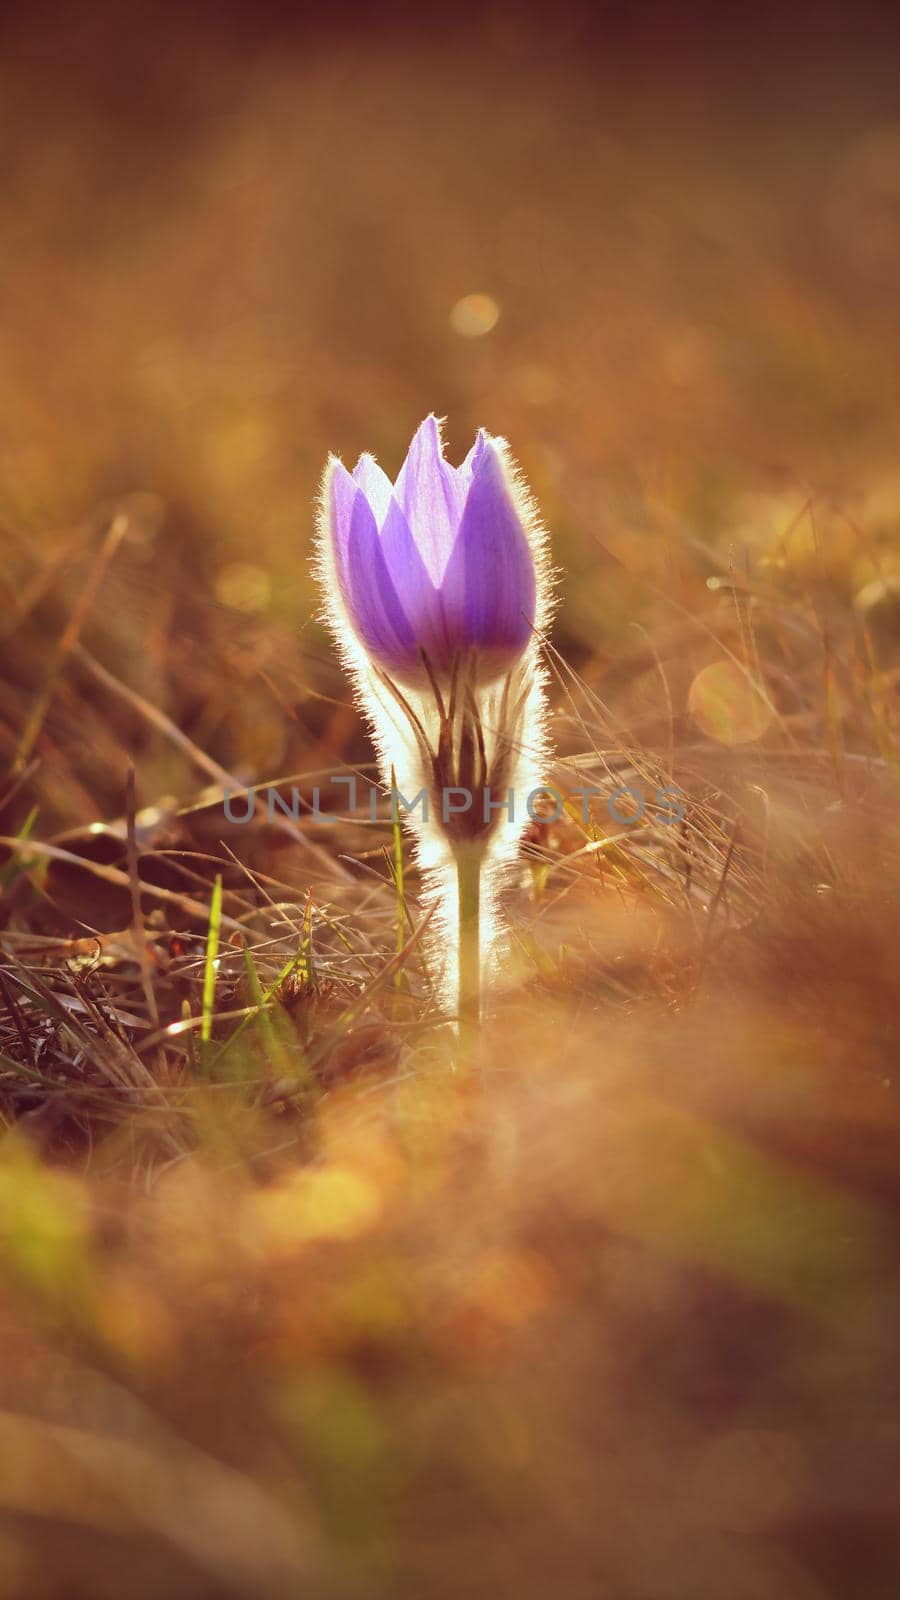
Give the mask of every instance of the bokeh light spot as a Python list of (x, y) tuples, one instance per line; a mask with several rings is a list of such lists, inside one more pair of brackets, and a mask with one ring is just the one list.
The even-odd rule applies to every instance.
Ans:
[(722, 660), (707, 665), (694, 679), (689, 690), (688, 707), (690, 714), (707, 736), (722, 744), (730, 746), (751, 742), (761, 737), (771, 723), (773, 713), (760, 686), (738, 663), (730, 660)]
[(491, 332), (499, 320), (500, 308), (494, 299), (484, 293), (475, 293), (465, 296), (456, 302), (450, 313), (450, 323), (455, 332), (466, 338), (476, 338)]
[(377, 1219), (381, 1210), (381, 1201), (377, 1189), (369, 1179), (349, 1168), (334, 1166), (296, 1175), (279, 1186), (261, 1193), (257, 1198), (255, 1208), (256, 1216), (271, 1246), (289, 1247), (317, 1239), (351, 1239), (365, 1232)]
[(547, 367), (534, 363), (525, 363), (518, 367), (513, 374), (513, 381), (518, 392), (527, 404), (537, 407), (552, 404), (558, 397), (560, 390), (560, 383), (556, 373)]
[(271, 583), (269, 575), (263, 568), (251, 563), (238, 561), (221, 568), (215, 579), (215, 591), (217, 599), (223, 604), (249, 614), (259, 613), (267, 609), (271, 596)]

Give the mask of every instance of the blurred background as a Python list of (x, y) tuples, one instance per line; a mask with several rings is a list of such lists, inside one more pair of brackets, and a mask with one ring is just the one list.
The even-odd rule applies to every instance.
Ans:
[[(641, 583), (660, 520), (775, 545), (812, 490), (884, 520), (898, 488), (900, 200), (900, 99), (891, 8), (764, 7), (742, 22), (712, 6), (468, 6), (433, 14), (413, 6), (87, 4), (6, 4), (0, 19), (4, 172), (0, 495), (7, 608), (74, 603), (98, 537), (77, 529), (127, 495), (134, 525), (89, 617), (90, 648), (220, 758), (263, 777), (292, 767), (299, 752), (283, 703), (322, 732), (307, 691), (339, 682), (314, 612), (308, 562), (313, 500), (329, 449), (351, 462), (368, 448), (395, 474), (414, 426), (430, 409), (447, 416), (450, 459), (462, 459), (477, 425), (509, 437), (541, 502), (567, 582), (556, 642), (578, 665), (630, 649), (635, 636), (621, 602), (627, 573), (631, 607), (653, 605)], [(124, 768), (97, 725), (98, 750), (58, 764), (49, 805), (59, 821), (112, 805)], [(21, 630), (12, 652), (7, 718), (20, 718), (44, 671)], [(140, 754), (143, 799), (180, 786), (152, 741)]]
[[(521, 1597), (599, 1600), (897, 1600), (900, 1459), (896, 928), (900, 899), (900, 297), (900, 13), (885, 5), (463, 4), (459, 6), (7, 0), (0, 10), (0, 831), (3, 945), (0, 1084), (0, 1597)], [(561, 575), (552, 687), (558, 783), (677, 782), (689, 799), (687, 830), (537, 824), (513, 890), (513, 952), (478, 1074), (448, 1072), (415, 953), (408, 988), (383, 980), (397, 940), (388, 837), (337, 829), (317, 851), (270, 828), (222, 830), (221, 786), (367, 763), (372, 753), (317, 615), (309, 564), (315, 498), (326, 456), (372, 450), (393, 476), (421, 418), (446, 415), (449, 459), (462, 460), (478, 425), (507, 437), (541, 505)], [(171, 1024), (199, 1018), (211, 883), (226, 878), (215, 1046), (249, 1000), (241, 939), (253, 940), (275, 1032), (248, 1028), (218, 1073)], [(126, 854), (126, 810), (137, 810), (135, 863)], [(303, 967), (277, 983), (299, 940)]]

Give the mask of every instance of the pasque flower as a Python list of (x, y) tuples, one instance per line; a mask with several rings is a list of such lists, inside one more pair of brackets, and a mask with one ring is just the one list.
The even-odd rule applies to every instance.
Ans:
[(503, 440), (481, 430), (461, 466), (454, 468), (444, 458), (439, 421), (432, 415), (419, 426), (394, 484), (367, 453), (350, 473), (334, 455), (327, 464), (320, 498), (318, 564), (325, 613), (373, 730), (383, 782), (405, 795), (426, 795), (428, 804), (408, 814), (425, 883), (437, 905), (447, 995), (455, 994), (462, 1024), (480, 1015), (480, 971), (490, 956), (497, 923), (496, 902), (504, 867), (514, 859), (527, 816), (525, 795), (541, 782), (546, 753), (545, 674), (539, 650), (551, 603), (544, 534), (530, 496)]
[(461, 466), (455, 469), (444, 459), (437, 419), (431, 415), (418, 429), (396, 482), (392, 483), (370, 454), (363, 454), (351, 475), (337, 458), (330, 463), (325, 490), (327, 519), (333, 546), (335, 573), (350, 623), (372, 660), (403, 683), (421, 683), (427, 671), (446, 679), (462, 655), (471, 658), (478, 682), (494, 680), (518, 661), (530, 641), (535, 619), (536, 595), (535, 558), (527, 533), (529, 518), (503, 442), (481, 431)]

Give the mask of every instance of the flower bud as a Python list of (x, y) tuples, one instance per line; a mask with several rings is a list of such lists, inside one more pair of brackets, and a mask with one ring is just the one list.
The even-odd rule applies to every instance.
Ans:
[(329, 460), (323, 494), (324, 538), (330, 543), (334, 575), (348, 623), (374, 663), (404, 685), (424, 684), (430, 675), (445, 683), (461, 661), (472, 664), (472, 677), (481, 684), (495, 680), (511, 669), (529, 646), (536, 617), (537, 581), (535, 554), (530, 541), (530, 508), (518, 485), (504, 442), (481, 431), (461, 466), (455, 469), (444, 459), (438, 422), (432, 415), (419, 427), (394, 485), (370, 455), (363, 455), (351, 475), (337, 458)]

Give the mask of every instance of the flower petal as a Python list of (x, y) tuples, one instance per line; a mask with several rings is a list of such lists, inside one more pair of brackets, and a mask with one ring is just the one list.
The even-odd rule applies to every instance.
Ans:
[(404, 515), (396, 501), (392, 499), (381, 534), (381, 551), (394, 588), (401, 600), (404, 611), (417, 643), (435, 665), (445, 666), (449, 658), (441, 601)]
[(458, 480), (463, 483), (467, 492), (471, 484), (472, 477), (490, 437), (484, 428), (480, 429), (472, 446), (461, 465), (456, 470)]
[(372, 455), (364, 452), (360, 457), (352, 475), (354, 481), (363, 492), (373, 512), (378, 529), (382, 529), (392, 499), (393, 487), (391, 481)]
[(405, 461), (396, 482), (394, 493), (433, 583), (439, 584), (452, 550), (465, 503), (465, 484), (443, 457), (440, 431), (437, 419), (432, 414), (421, 424), (412, 441)]
[(324, 493), (328, 516), (328, 524), (334, 549), (339, 578), (343, 590), (347, 573), (347, 552), (351, 526), (359, 488), (340, 460), (331, 456), (324, 488)]
[(510, 491), (503, 457), (492, 440), (486, 439), (477, 459), (456, 542), (439, 589), (448, 638), (455, 647), (477, 650), (491, 671), (501, 672), (522, 653), (529, 641), (535, 614), (536, 586), (534, 560)]
[(364, 494), (340, 462), (334, 462), (330, 487), (331, 528), (338, 581), (350, 621), (365, 646), (382, 664), (395, 670), (419, 663), (418, 645), (414, 633), (387, 569), (373, 512)]

